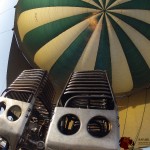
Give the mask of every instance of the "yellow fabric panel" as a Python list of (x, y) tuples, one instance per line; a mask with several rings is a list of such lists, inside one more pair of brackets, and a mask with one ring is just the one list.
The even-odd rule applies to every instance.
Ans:
[(148, 39), (139, 32), (132, 27), (127, 24), (118, 18), (110, 14), (109, 14), (118, 24), (124, 31), (129, 37), (139, 51), (145, 60), (149, 67), (150, 69), (150, 43)]
[(104, 7), (104, 5), (102, 0), (99, 0), (99, 1), (101, 5), (103, 9)]
[[(147, 97), (146, 101), (145, 112), (143, 118), (143, 120), (141, 128), (139, 135), (139, 137), (137, 141), (137, 146), (141, 147), (150, 146), (150, 129), (149, 131), (150, 123), (150, 88), (147, 92)], [(137, 113), (139, 113), (138, 111)]]
[(115, 93), (126, 92), (130, 91), (133, 87), (133, 83), (132, 78), (128, 64), (128, 62), (127, 61), (121, 45), (119, 40), (107, 16), (106, 15), (106, 19), (107, 25), (109, 38), (110, 44), (111, 63), (112, 69), (112, 86)]
[(119, 112), (119, 116), (120, 128), (120, 137), (124, 136), (123, 135), (124, 130), (124, 126), (127, 124), (125, 124), (126, 120), (126, 114), (128, 110), (128, 104), (129, 106), (128, 101), (129, 103), (128, 97), (123, 97), (125, 98), (117, 98), (117, 103)]
[[(89, 23), (89, 19), (87, 19), (69, 29), (64, 32), (49, 42), (40, 49), (39, 50), (35, 55), (34, 60), (36, 64), (40, 67), (49, 71), (53, 65), (54, 65), (57, 60), (70, 45), (78, 36), (85, 28), (87, 28), (90, 22)], [(93, 18), (92, 16), (91, 18)]]
[(109, 3), (110, 0), (106, 0), (105, 8), (106, 8), (108, 3)]
[[(129, 137), (134, 141), (137, 139), (136, 143), (135, 148), (141, 147), (148, 146), (150, 145), (150, 132), (149, 128), (150, 122), (150, 108), (149, 110), (150, 104), (150, 88), (147, 92), (148, 95), (146, 97), (146, 90), (143, 90), (139, 92), (137, 92), (128, 97), (124, 98), (118, 98), (117, 101), (119, 110), (119, 114), (120, 120), (119, 118), (120, 124), (120, 137)], [(147, 141), (147, 144), (143, 142), (140, 141), (140, 139), (149, 139), (149, 141)], [(145, 104), (146, 101), (146, 106)], [(145, 109), (145, 113), (144, 111)], [(124, 130), (124, 134), (123, 132)], [(138, 133), (139, 131), (139, 135)]]
[[(93, 33), (88, 43), (87, 42), (87, 46), (86, 46), (82, 55), (78, 62), (77, 67), (76, 65), (75, 71), (94, 70), (96, 60), (97, 56), (98, 49), (99, 45), (99, 41), (102, 28), (102, 27), (103, 15), (98, 23), (96, 19), (93, 19), (89, 22), (95, 22), (96, 29), (93, 27), (94, 32)], [(92, 57), (91, 55), (92, 53)]]
[(20, 36), (21, 40), (23, 40), (23, 39), (26, 34), (27, 33), (35, 28), (36, 28), (45, 24), (51, 22), (64, 18), (80, 14), (91, 12), (96, 13), (94, 12), (99, 12), (99, 10), (86, 8), (74, 7), (45, 7), (43, 8), (38, 8), (29, 10), (22, 13), (21, 14), (18, 19), (18, 21), (17, 23)]

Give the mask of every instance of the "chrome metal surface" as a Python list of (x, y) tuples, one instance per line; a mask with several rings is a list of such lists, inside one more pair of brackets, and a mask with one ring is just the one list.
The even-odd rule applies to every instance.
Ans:
[[(119, 138), (119, 134), (118, 119), (116, 110), (107, 110), (87, 109), (70, 108), (60, 107), (56, 107), (55, 109), (53, 118), (49, 128), (46, 140), (45, 145), (46, 150), (95, 150), (118, 150), (119, 148), (119, 142), (118, 144)], [(105, 136), (101, 138), (98, 138), (91, 136), (87, 130), (87, 127), (89, 120), (96, 116), (101, 116), (105, 117), (109, 121), (111, 125), (111, 129), (109, 133)], [(78, 117), (80, 121), (80, 129), (74, 134), (70, 135), (66, 135), (60, 132), (58, 128), (58, 123), (61, 117), (67, 114), (72, 114)]]
[[(17, 145), (19, 140), (22, 135), (26, 124), (29, 118), (33, 105), (29, 103), (16, 100), (2, 97), (0, 97), (0, 102), (4, 102), (6, 104), (6, 108), (4, 112), (1, 114), (0, 115), (0, 136), (6, 139), (9, 143), (9, 149), (12, 150), (16, 150)], [(21, 109), (21, 114), (19, 118), (15, 121), (10, 121), (8, 118), (8, 110), (13, 106), (19, 106)], [(17, 111), (14, 113), (17, 114)]]

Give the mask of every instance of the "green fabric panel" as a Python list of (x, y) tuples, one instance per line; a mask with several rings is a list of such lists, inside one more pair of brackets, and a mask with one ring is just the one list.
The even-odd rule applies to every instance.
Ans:
[(106, 7), (108, 7), (117, 0), (110, 0), (107, 5)]
[(102, 30), (100, 39), (99, 43), (99, 47), (96, 60), (95, 69), (106, 70), (110, 81), (110, 84), (112, 80), (111, 71), (112, 73), (111, 68), (111, 64), (110, 49), (109, 39), (107, 26), (105, 17), (104, 17), (102, 26)]
[(102, 6), (99, 1), (100, 0), (92, 0), (99, 5), (101, 8)]
[(78, 7), (82, 7), (91, 8), (98, 9), (97, 7), (88, 3), (84, 2), (80, 0), (19, 0), (17, 6), (16, 5), (17, 9), (17, 13), (19, 13), (19, 14), (24, 11), (36, 8), (49, 7), (60, 6), (64, 7), (62, 6)]
[(123, 3), (119, 5), (113, 7), (110, 9), (137, 9), (150, 10), (150, 0), (133, 0), (129, 1), (125, 3)]
[[(109, 17), (110, 20), (121, 44), (125, 55), (129, 66), (133, 81), (134, 87), (134, 88), (138, 88), (143, 86), (149, 83), (150, 81), (150, 70), (144, 59), (136, 47), (127, 35), (123, 30), (113, 19)], [(119, 66), (122, 67), (124, 66)]]
[(131, 17), (120, 14), (114, 13), (110, 13), (113, 14), (115, 16), (119, 18), (131, 26), (142, 34), (148, 39), (150, 40), (150, 24), (148, 24), (142, 21), (138, 20), (134, 18), (131, 18)]
[[(70, 75), (73, 71), (74, 70), (77, 63), (83, 52), (83, 51), (89, 40), (93, 31), (88, 29), (87, 29), (83, 31), (66, 50), (60, 57), (49, 72), (56, 84), (57, 84), (62, 87), (64, 87), (65, 84)], [(88, 64), (88, 59), (87, 62)]]
[(102, 0), (104, 6), (104, 8), (106, 4), (106, 0)]
[(41, 26), (27, 33), (24, 38), (23, 43), (28, 54), (27, 54), (32, 60), (33, 58), (35, 53), (43, 46), (48, 42), (66, 30), (81, 22), (93, 14), (89, 13), (84, 13), (86, 14), (82, 14), (65, 18), (49, 23)]

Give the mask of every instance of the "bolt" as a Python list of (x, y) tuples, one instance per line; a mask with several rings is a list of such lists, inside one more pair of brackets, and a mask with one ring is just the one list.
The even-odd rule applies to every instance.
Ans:
[(43, 148), (44, 150), (45, 145), (43, 141), (38, 141), (36, 145), (37, 145), (37, 148), (42, 150)]

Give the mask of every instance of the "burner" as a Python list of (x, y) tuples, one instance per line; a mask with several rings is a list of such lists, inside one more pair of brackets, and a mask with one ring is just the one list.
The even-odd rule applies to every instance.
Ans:
[(80, 122), (77, 116), (73, 114), (67, 114), (63, 116), (62, 116), (59, 121), (58, 124), (58, 128), (60, 132), (66, 135), (73, 135), (74, 134), (79, 130), (80, 126)]
[(96, 116), (91, 119), (90, 120), (88, 123), (87, 128), (88, 132), (93, 136), (99, 138), (106, 136), (110, 131), (111, 129), (111, 123), (104, 117), (100, 116)]

